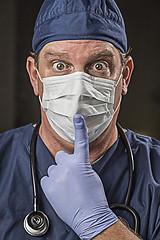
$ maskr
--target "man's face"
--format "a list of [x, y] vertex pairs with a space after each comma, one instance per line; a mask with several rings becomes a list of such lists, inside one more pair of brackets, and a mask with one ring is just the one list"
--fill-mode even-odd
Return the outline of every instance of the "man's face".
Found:
[[[39, 71], [41, 78], [55, 76], [64, 75], [79, 71], [81, 72], [85, 72], [91, 75], [98, 77], [110, 79], [117, 81], [120, 75], [122, 67], [120, 55], [117, 49], [111, 44], [107, 42], [96, 40], [70, 40], [66, 41], [62, 41], [52, 42], [44, 46], [40, 53], [39, 58]], [[43, 87], [40, 82], [40, 97], [42, 97]], [[117, 104], [117, 100], [115, 98], [115, 104]]]
[[[122, 67], [121, 59], [119, 51], [111, 44], [108, 42], [97, 40], [70, 40], [66, 41], [62, 41], [52, 42], [45, 45], [39, 54], [39, 59], [38, 68], [41, 78], [64, 75], [79, 71], [81, 72], [85, 72], [93, 76], [110, 79], [117, 82], [121, 74], [120, 83], [116, 86], [114, 108], [115, 110], [120, 100], [122, 93], [124, 96], [127, 92], [127, 88], [132, 71], [133, 67], [133, 62], [131, 57], [128, 57], [126, 62], [124, 66]], [[40, 80], [38, 75], [35, 69], [34, 60], [32, 57], [29, 57], [27, 61], [27, 68], [35, 94], [40, 96], [41, 100], [43, 93], [43, 84]], [[47, 130], [47, 134], [51, 134], [56, 140], [64, 142], [61, 144], [66, 144], [53, 130], [50, 125], [42, 108], [41, 107], [42, 117], [42, 124]], [[118, 110], [112, 119], [113, 127], [116, 123], [116, 119], [118, 115]], [[102, 138], [108, 133], [104, 131]]]

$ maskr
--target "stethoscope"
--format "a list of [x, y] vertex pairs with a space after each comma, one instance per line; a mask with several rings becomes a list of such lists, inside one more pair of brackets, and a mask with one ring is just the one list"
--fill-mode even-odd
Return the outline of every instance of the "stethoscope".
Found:
[[[48, 230], [49, 226], [49, 220], [47, 216], [42, 212], [41, 211], [37, 211], [37, 197], [36, 176], [36, 143], [40, 125], [40, 123], [38, 123], [35, 127], [32, 136], [31, 140], [30, 153], [30, 163], [32, 180], [33, 188], [33, 212], [30, 213], [25, 217], [24, 222], [24, 228], [28, 234], [32, 235], [33, 236], [41, 236], [45, 234]], [[118, 132], [122, 139], [126, 148], [128, 156], [129, 168], [129, 181], [128, 185], [127, 192], [124, 203], [119, 203], [111, 204], [110, 207], [112, 210], [115, 209], [122, 209], [127, 211], [133, 216], [134, 220], [134, 229], [135, 233], [139, 233], [140, 223], [140, 219], [139, 215], [136, 211], [136, 210], [129, 206], [131, 200], [133, 183], [134, 173], [134, 160], [132, 150], [125, 132], [121, 126], [117, 123]]]

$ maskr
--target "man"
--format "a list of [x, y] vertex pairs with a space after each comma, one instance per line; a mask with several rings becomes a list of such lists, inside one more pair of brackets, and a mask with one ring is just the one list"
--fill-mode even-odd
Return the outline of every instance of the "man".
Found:
[[[124, 224], [120, 216], [127, 221], [132, 229], [134, 229], [134, 217], [124, 209], [112, 210], [110, 205], [114, 203], [124, 203], [126, 198], [129, 176], [128, 155], [123, 140], [120, 136], [116, 124], [122, 96], [126, 94], [133, 69], [133, 61], [130, 56], [126, 56], [127, 44], [125, 29], [123, 19], [117, 6], [113, 0], [77, 1], [45, 0], [37, 19], [33, 40], [34, 56], [27, 59], [27, 69], [35, 95], [39, 97], [41, 108], [41, 123], [36, 144], [38, 202], [37, 207], [39, 211], [44, 211], [49, 218], [50, 224], [48, 231], [41, 237], [31, 236], [31, 229], [27, 227], [23, 228], [23, 221], [28, 213], [32, 211], [32, 181], [30, 171], [30, 158], [29, 154], [32, 134], [35, 127], [32, 124], [0, 135], [1, 172], [0, 176], [1, 188], [1, 221], [0, 225], [1, 239], [61, 239], [139, 239], [139, 237]], [[126, 133], [133, 152], [135, 163], [135, 172], [129, 205], [139, 213], [140, 219], [140, 228], [139, 235], [144, 239], [160, 239], [160, 216], [159, 212], [160, 194], [159, 162], [160, 152], [160, 143], [148, 137], [141, 136], [127, 129]]]

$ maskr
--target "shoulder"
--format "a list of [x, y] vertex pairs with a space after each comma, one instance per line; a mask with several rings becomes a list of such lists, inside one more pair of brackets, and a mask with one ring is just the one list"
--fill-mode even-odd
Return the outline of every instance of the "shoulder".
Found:
[[152, 180], [154, 179], [154, 181], [160, 184], [160, 174], [159, 176], [160, 168], [160, 141], [148, 136], [141, 135], [132, 131], [128, 130], [127, 132], [127, 136], [131, 146], [135, 160], [135, 163], [141, 173], [141, 175], [143, 171], [145, 175], [150, 175]]
[[14, 129], [8, 131], [1, 134], [0, 135], [0, 153], [5, 150], [10, 148], [14, 146], [15, 148], [19, 147], [18, 148], [22, 145], [25, 145], [27, 149], [28, 148], [30, 141], [33, 130], [34, 129], [32, 124], [28, 124], [28, 125]]
[[153, 138], [149, 136], [142, 135], [134, 132], [130, 130], [127, 131], [127, 136], [131, 145], [133, 148], [140, 147], [144, 147], [148, 149], [154, 149], [160, 151], [160, 141]]

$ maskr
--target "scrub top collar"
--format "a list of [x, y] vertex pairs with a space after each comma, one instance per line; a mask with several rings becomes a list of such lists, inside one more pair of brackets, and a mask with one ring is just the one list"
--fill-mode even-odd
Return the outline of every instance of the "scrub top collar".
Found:
[[[36, 163], [37, 167], [38, 177], [39, 180], [44, 176], [48, 174], [47, 171], [49, 167], [49, 166], [54, 165], [56, 164], [54, 159], [49, 151], [41, 138], [38, 133], [36, 147], [36, 159], [37, 157]], [[113, 155], [118, 152], [118, 155], [124, 150], [122, 138], [118, 138], [114, 144], [111, 147], [104, 155], [101, 159], [93, 164], [93, 169], [99, 174], [101, 170], [108, 161], [110, 161]], [[32, 124], [32, 133], [34, 128]], [[29, 143], [30, 145], [30, 140]], [[30, 146], [29, 147], [30, 149]]]

